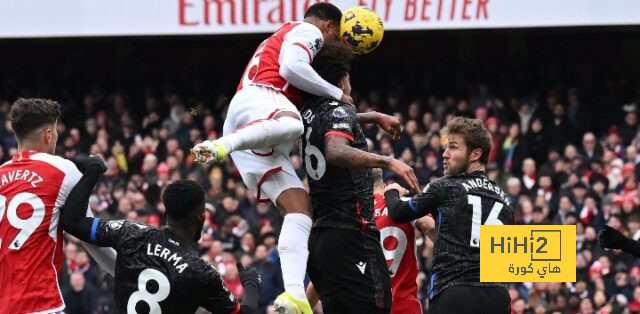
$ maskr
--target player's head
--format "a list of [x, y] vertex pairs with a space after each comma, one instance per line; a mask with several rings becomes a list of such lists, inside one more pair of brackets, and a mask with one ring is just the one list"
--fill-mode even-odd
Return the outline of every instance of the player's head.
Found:
[[383, 179], [383, 170], [380, 168], [374, 168], [372, 169], [372, 173], [373, 187], [374, 193], [379, 193], [384, 189], [385, 185]]
[[319, 2], [310, 6], [305, 13], [304, 17], [304, 21], [312, 24], [318, 27], [323, 34], [325, 43], [334, 41], [338, 41], [340, 25], [342, 17], [342, 13], [339, 8], [332, 4], [323, 2]]
[[53, 154], [55, 151], [56, 143], [58, 138], [57, 127], [57, 121], [60, 115], [60, 105], [55, 101], [46, 99], [34, 98], [20, 98], [13, 103], [9, 115], [12, 128], [19, 145], [25, 148]]
[[444, 172], [448, 175], [467, 173], [471, 165], [475, 169], [482, 169], [488, 163], [488, 156], [492, 147], [491, 135], [480, 119], [471, 119], [463, 117], [455, 117], [444, 127], [444, 133], [447, 137], [447, 146], [443, 154], [444, 160]]
[[323, 79], [332, 84], [341, 88], [345, 95], [350, 95], [351, 89], [349, 73], [350, 69], [350, 63], [353, 58], [352, 50], [344, 45], [339, 43], [330, 43], [324, 45], [312, 62], [312, 67]]
[[191, 229], [194, 233], [194, 242], [199, 240], [204, 222], [204, 210], [205, 206], [204, 197], [204, 189], [196, 182], [189, 180], [179, 180], [168, 185], [163, 192], [162, 197], [165, 208], [166, 224], [178, 228]]

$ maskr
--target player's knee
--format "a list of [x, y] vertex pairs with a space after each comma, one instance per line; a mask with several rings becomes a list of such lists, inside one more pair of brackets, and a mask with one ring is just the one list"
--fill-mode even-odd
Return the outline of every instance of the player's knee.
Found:
[[304, 131], [304, 126], [302, 121], [298, 119], [293, 117], [286, 116], [278, 119], [278, 120], [283, 127], [283, 128], [287, 130], [286, 133], [292, 137], [294, 139], [301, 137]]

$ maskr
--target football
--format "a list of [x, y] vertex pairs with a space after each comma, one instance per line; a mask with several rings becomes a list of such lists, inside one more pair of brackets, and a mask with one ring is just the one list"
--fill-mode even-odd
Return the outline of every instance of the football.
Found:
[[364, 54], [372, 51], [379, 46], [382, 40], [384, 32], [384, 28], [382, 20], [375, 12], [367, 8], [360, 6], [355, 6], [343, 12], [340, 28], [340, 35], [341, 41], [352, 49], [355, 54]]

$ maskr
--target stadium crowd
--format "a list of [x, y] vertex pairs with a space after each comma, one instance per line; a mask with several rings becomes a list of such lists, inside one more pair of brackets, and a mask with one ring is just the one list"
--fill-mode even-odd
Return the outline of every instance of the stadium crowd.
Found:
[[[413, 166], [422, 186], [442, 174], [443, 139], [439, 132], [449, 119], [458, 115], [483, 119], [494, 137], [488, 173], [509, 195], [515, 205], [517, 224], [575, 224], [577, 232], [577, 281], [573, 283], [511, 283], [512, 313], [620, 313], [627, 308], [630, 313], [640, 313], [640, 263], [628, 254], [599, 249], [596, 232], [606, 223], [639, 241], [640, 237], [640, 203], [638, 181], [640, 170], [639, 108], [634, 104], [610, 106], [622, 119], [604, 127], [597, 118], [597, 113], [574, 87], [549, 91], [544, 97], [520, 98], [493, 94], [488, 84], [478, 84], [464, 97], [432, 97], [416, 100], [397, 92], [382, 93], [378, 91], [353, 95], [359, 112], [375, 110], [396, 116], [405, 126], [401, 138], [395, 142], [374, 125], [364, 125], [370, 150], [385, 155], [393, 155]], [[271, 204], [260, 203], [248, 192], [230, 159], [212, 166], [195, 164], [189, 150], [195, 143], [220, 136], [228, 102], [222, 95], [213, 104], [166, 91], [156, 93], [147, 90], [143, 96], [92, 89], [74, 106], [62, 99], [63, 117], [59, 125], [59, 140], [57, 154], [72, 159], [90, 154], [104, 156], [109, 168], [90, 199], [90, 207], [95, 215], [102, 218], [134, 220], [157, 226], [161, 225], [163, 209], [160, 199], [162, 187], [177, 179], [192, 179], [203, 185], [207, 191], [206, 220], [199, 246], [201, 257], [216, 267], [235, 296], [242, 299], [243, 291], [235, 265], [236, 261], [256, 267], [262, 274], [263, 284], [259, 302], [261, 311], [272, 312], [270, 305], [283, 288], [276, 243], [282, 220], [277, 208]], [[65, 261], [59, 282], [69, 313], [109, 313], [113, 311], [112, 278], [101, 270], [71, 237], [67, 235], [64, 248]], [[0, 101], [0, 115], [4, 121], [0, 130], [0, 160], [7, 161], [16, 152], [16, 143], [7, 116], [13, 98]], [[427, 238], [419, 237], [420, 298], [424, 303], [433, 245]], [[306, 177], [300, 158], [295, 152], [291, 157], [300, 177]], [[387, 183], [396, 180], [391, 172], [385, 172]]]

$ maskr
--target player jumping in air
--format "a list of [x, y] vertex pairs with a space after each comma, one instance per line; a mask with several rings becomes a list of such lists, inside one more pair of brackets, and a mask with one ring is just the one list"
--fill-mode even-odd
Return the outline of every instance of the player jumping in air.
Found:
[[[305, 134], [302, 138], [303, 164], [310, 180], [309, 184], [314, 223], [309, 242], [309, 256], [308, 273], [321, 300], [324, 310], [329, 313], [389, 313], [391, 305], [391, 287], [389, 273], [380, 244], [380, 236], [373, 220], [372, 167], [387, 167], [415, 186], [419, 185], [411, 167], [396, 159], [367, 152], [367, 143], [353, 106], [325, 97], [311, 98], [306, 101], [302, 114], [305, 126]], [[325, 46], [313, 63], [313, 67], [324, 79], [343, 88], [346, 94], [351, 92], [348, 73], [351, 51], [343, 45], [335, 44]]]
[[[298, 106], [302, 106], [303, 92], [313, 95], [352, 104], [352, 98], [340, 88], [323, 79], [310, 65], [325, 43], [337, 42], [342, 12], [330, 3], [318, 3], [309, 7], [302, 22], [288, 22], [259, 45], [248, 65], [230, 105], [223, 129], [224, 136], [214, 141], [206, 141], [195, 146], [192, 151], [199, 162], [211, 163], [220, 161], [230, 154], [249, 190], [261, 201], [273, 201], [285, 214], [278, 244], [285, 291], [274, 302], [279, 312], [296, 307], [305, 314], [311, 314], [311, 309], [306, 299], [303, 282], [308, 258], [307, 242], [312, 223], [308, 195], [295, 172], [289, 156], [293, 142], [303, 134], [304, 129]], [[386, 131], [399, 135], [400, 125], [396, 119], [382, 114], [364, 114], [359, 117], [361, 122], [376, 122]]]
[[[60, 115], [60, 105], [53, 100], [35, 99], [18, 99], [12, 106], [9, 117], [18, 145], [18, 154], [0, 167], [0, 314], [29, 313], [60, 313], [65, 307], [58, 283], [58, 275], [62, 265], [62, 229], [58, 227], [61, 208], [65, 203], [70, 192], [83, 175], [71, 161], [54, 155], [57, 139], [57, 121]], [[104, 269], [113, 275], [115, 264], [115, 252], [109, 248], [101, 249], [94, 246], [82, 243], [86, 250], [98, 263]], [[83, 209], [79, 209], [82, 216], [91, 213], [86, 203]]]
[[117, 312], [122, 313], [194, 313], [198, 307], [202, 307], [214, 313], [255, 313], [257, 308], [257, 300], [261, 284], [259, 274], [253, 269], [245, 269], [238, 263], [239, 276], [245, 290], [244, 301], [240, 305], [226, 287], [220, 275], [214, 268], [199, 257], [195, 243], [199, 240], [204, 220], [204, 189], [195, 182], [186, 180], [177, 181], [167, 186], [163, 192], [162, 197], [165, 208], [166, 223], [163, 229], [157, 229], [135, 222], [120, 220], [103, 221], [97, 218], [89, 218], [82, 215], [82, 209], [87, 206], [93, 188], [106, 167], [103, 161], [97, 157], [91, 157], [82, 162], [86, 169], [79, 183], [72, 191], [62, 213], [61, 224], [65, 231], [83, 240], [102, 246], [113, 247], [118, 253], [115, 280], [115, 297]]
[[448, 123], [443, 132], [448, 136], [447, 146], [443, 154], [445, 175], [427, 185], [422, 194], [414, 196], [408, 201], [401, 201], [397, 189], [390, 189], [384, 192], [390, 216], [398, 223], [409, 222], [430, 213], [436, 219], [436, 237], [433, 266], [429, 283], [429, 313], [510, 313], [510, 298], [504, 283], [480, 283], [480, 225], [507, 225], [514, 224], [514, 214], [508, 196], [495, 183], [487, 178], [485, 168], [491, 148], [491, 137], [481, 120], [456, 117]]

